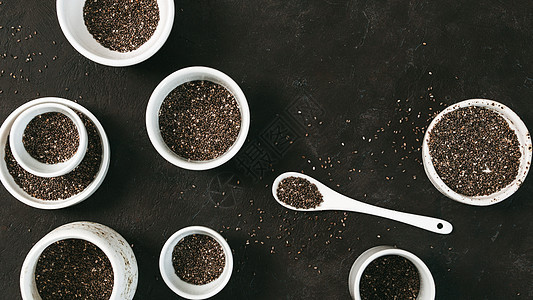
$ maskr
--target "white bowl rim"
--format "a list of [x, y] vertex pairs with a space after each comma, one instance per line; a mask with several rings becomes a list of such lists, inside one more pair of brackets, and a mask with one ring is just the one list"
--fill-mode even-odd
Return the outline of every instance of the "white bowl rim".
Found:
[[[119, 292], [120, 284], [116, 284], [121, 280], [117, 276], [120, 265], [116, 260], [117, 256], [126, 258], [125, 256], [131, 255], [133, 260], [128, 262], [133, 272], [134, 279], [130, 284], [134, 287], [130, 291], [132, 299], [135, 292], [138, 279], [138, 268], [135, 256], [131, 247], [123, 237], [117, 232], [111, 228], [105, 225], [89, 221], [78, 221], [62, 225], [54, 229], [41, 238], [28, 252], [21, 268], [20, 280], [20, 287], [24, 297], [28, 292], [27, 287], [28, 282], [34, 279], [27, 276], [34, 275], [36, 266], [39, 258], [44, 250], [49, 246], [57, 241], [71, 239], [81, 239], [92, 243], [105, 253], [111, 264], [113, 269], [114, 282], [112, 292], [110, 299], [118, 299], [120, 296]], [[114, 255], [117, 251], [122, 250], [111, 246], [108, 242], [105, 242], [107, 233], [112, 234], [120, 240], [120, 245], [130, 253], [121, 253], [121, 255]], [[92, 228], [92, 230], [98, 231], [102, 234], [91, 232], [87, 227]], [[29, 267], [31, 267], [32, 272], [27, 273]]]
[[[32, 106], [22, 112], [17, 117], [11, 126], [10, 135], [10, 145], [11, 151], [15, 159], [22, 168], [31, 173], [37, 176], [44, 177], [57, 177], [68, 173], [77, 167], [84, 157], [87, 149], [88, 139], [87, 132], [82, 120], [74, 111], [67, 106], [62, 104], [48, 102]], [[22, 139], [26, 127], [33, 118], [39, 115], [48, 112], [58, 112], [66, 116], [73, 122], [78, 133], [79, 139], [78, 148], [72, 157], [63, 162], [55, 164], [49, 164], [43, 163], [37, 160], [30, 155], [22, 144]], [[14, 146], [19, 142], [19, 147]], [[18, 151], [22, 151], [19, 155]], [[17, 135], [17, 140], [14, 139]], [[33, 168], [35, 165], [37, 168]]]
[[[420, 292], [422, 292], [422, 278], [425, 278], [424, 284], [426, 285], [426, 293], [424, 298], [420, 298], [419, 300], [435, 299], [436, 291], [436, 286], [431, 272], [425, 263], [417, 256], [409, 251], [390, 246], [376, 246], [365, 251], [355, 261], [350, 271], [349, 282], [350, 291], [356, 300], [361, 300], [360, 291], [360, 280], [367, 266], [376, 259], [383, 256], [394, 255], [401, 256], [411, 261], [415, 266], [420, 274], [421, 284], [421, 288]], [[355, 268], [360, 264], [361, 263], [359, 268]]]
[[[165, 283], [172, 291], [182, 297], [189, 299], [205, 299], [213, 296], [220, 292], [227, 284], [231, 278], [233, 267], [233, 256], [231, 248], [226, 240], [217, 232], [210, 228], [203, 226], [189, 226], [179, 230], [167, 239], [161, 251], [159, 263], [160, 272]], [[226, 274], [224, 278], [218, 278], [209, 284], [216, 282], [216, 280], [223, 279], [218, 283], [218, 286], [210, 292], [203, 294], [190, 294], [174, 285], [168, 274], [164, 271], [166, 264], [172, 264], [172, 257], [168, 257], [167, 253], [172, 253], [171, 249], [173, 250], [177, 243], [184, 237], [193, 234], [201, 234], [209, 236], [215, 239], [221, 246], [225, 254], [225, 268], [224, 272], [228, 270], [227, 276]], [[185, 283], [178, 276], [174, 274], [177, 279]], [[225, 274], [221, 274], [222, 277]]]
[[[516, 192], [525, 180], [531, 165], [532, 155], [532, 143], [530, 134], [526, 126], [517, 114], [508, 107], [501, 103], [487, 99], [468, 99], [451, 105], [438, 114], [429, 125], [424, 137], [422, 147], [422, 158], [425, 172], [432, 183], [440, 192], [449, 198], [465, 204], [477, 206], [486, 206], [498, 203], [509, 197]], [[508, 185], [504, 188], [492, 194], [484, 196], [465, 196], [454, 191], [445, 184], [437, 173], [432, 162], [428, 144], [431, 131], [438, 122], [446, 114], [457, 109], [471, 106], [478, 106], [487, 108], [497, 113], [505, 119], [516, 133], [520, 146], [519, 146], [521, 154], [519, 171], [517, 177]]]
[[[4, 186], [16, 199], [25, 204], [40, 209], [58, 209], [71, 206], [83, 201], [92, 195], [100, 186], [104, 180], [109, 168], [111, 155], [109, 142], [104, 129], [96, 117], [88, 110], [84, 107], [72, 101], [56, 97], [43, 97], [28, 102], [20, 106], [7, 117], [0, 128], [0, 180]], [[6, 163], [4, 159], [5, 153], [5, 142], [2, 142], [5, 136], [6, 141], [13, 121], [24, 110], [34, 105], [49, 102], [63, 104], [82, 113], [90, 119], [96, 127], [101, 139], [102, 147], [102, 160], [100, 168], [94, 180], [81, 192], [69, 198], [60, 200], [44, 200], [33, 197], [29, 195], [16, 184], [7, 170]]]
[[[169, 75], [162, 81], [158, 85], [154, 90], [147, 105], [146, 116], [146, 126], [149, 138], [154, 147], [161, 156], [171, 163], [179, 167], [190, 170], [208, 170], [219, 166], [225, 163], [235, 156], [241, 148], [246, 140], [250, 125], [250, 113], [248, 104], [244, 93], [235, 81], [227, 75], [220, 71], [209, 67], [195, 66], [181, 69]], [[223, 154], [213, 159], [204, 161], [195, 161], [185, 159], [179, 156], [170, 149], [162, 139], [159, 128], [159, 111], [162, 103], [167, 95], [164, 91], [170, 89], [171, 90], [184, 83], [196, 80], [202, 80], [213, 81], [223, 86], [231, 92], [237, 101], [241, 115], [241, 125], [238, 137], [230, 148]], [[203, 79], [205, 75], [210, 78]]]
[[[169, 9], [165, 12], [167, 15], [167, 22], [163, 24], [161, 36], [151, 47], [138, 52], [139, 54], [130, 58], [118, 59], [110, 59], [94, 53], [88, 50], [79, 43], [70, 30], [67, 25], [66, 16], [62, 8], [66, 1], [73, 1], [71, 0], [57, 0], [56, 4], [56, 8], [58, 20], [63, 33], [69, 42], [80, 54], [93, 61], [107, 66], [116, 67], [122, 67], [131, 66], [142, 62], [148, 59], [160, 50], [160, 48], [164, 45], [170, 34], [174, 23], [175, 11], [174, 0], [156, 0], [159, 1], [166, 1], [167, 5], [169, 5]], [[136, 52], [139, 48], [135, 50], [128, 53]], [[160, 15], [162, 13], [160, 9]]]

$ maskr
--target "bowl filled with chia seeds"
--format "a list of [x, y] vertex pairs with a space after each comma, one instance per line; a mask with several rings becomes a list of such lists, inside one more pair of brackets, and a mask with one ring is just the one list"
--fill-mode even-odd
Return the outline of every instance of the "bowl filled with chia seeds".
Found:
[[173, 25], [175, 12], [173, 0], [137, 0], [133, 1], [117, 0], [57, 0], [57, 14], [60, 26], [65, 36], [72, 46], [81, 54], [91, 60], [104, 65], [118, 67], [134, 65], [148, 59], [161, 48], [169, 36]]
[[[81, 105], [65, 99], [52, 97], [45, 97], [28, 102], [18, 108], [9, 115], [0, 128], [0, 180], [7, 190], [18, 200], [30, 206], [42, 209], [58, 209], [74, 205], [86, 199], [94, 193], [102, 183], [108, 171], [110, 162], [110, 148], [107, 136], [101, 124], [93, 114]], [[67, 107], [81, 119], [87, 136], [87, 145], [82, 159], [75, 168], [63, 175], [51, 177], [47, 177], [34, 174], [23, 168], [13, 154], [10, 144], [10, 135], [12, 127], [19, 116], [29, 109], [43, 104], [50, 105], [59, 105]], [[44, 162], [55, 162], [55, 158], [64, 158], [69, 156], [79, 148], [75, 136], [75, 127], [70, 119], [60, 114], [43, 113], [34, 117], [26, 126], [22, 139], [28, 142], [23, 146], [38, 159], [44, 159]]]
[[354, 300], [403, 299], [431, 300], [435, 299], [436, 293], [435, 283], [431, 272], [422, 260], [412, 253], [405, 250], [395, 248], [391, 246], [376, 246], [362, 253], [355, 261], [350, 271], [348, 281], [350, 294]]
[[29, 107], [17, 117], [11, 127], [9, 144], [12, 154], [21, 167], [32, 174], [43, 177], [55, 177], [64, 175], [70, 172], [78, 166], [84, 158], [88, 142], [87, 132], [84, 124], [80, 117], [71, 109], [64, 105], [55, 103], [45, 103]]
[[515, 193], [524, 181], [531, 166], [532, 154], [532, 143], [530, 134], [527, 128], [520, 118], [508, 107], [495, 101], [483, 99], [472, 99], [460, 102], [450, 106], [436, 116], [427, 129], [423, 142], [422, 151], [423, 165], [428, 178], [439, 191], [451, 199], [470, 205], [483, 206], [491, 205], [502, 201]]
[[224, 288], [230, 279], [233, 267], [233, 258], [231, 249], [229, 245], [223, 237], [215, 231], [209, 228], [201, 226], [191, 226], [179, 230], [168, 239], [161, 252], [159, 264], [161, 274], [164, 281], [171, 290], [180, 296], [189, 299], [205, 299], [214, 296]]
[[114, 230], [104, 225], [91, 222], [73, 222], [59, 227], [47, 234], [33, 246], [27, 255], [21, 268], [20, 283], [21, 294], [24, 300], [43, 299], [95, 299], [126, 300], [133, 299], [138, 281], [138, 271], [137, 262], [132, 249], [124, 238]]
[[217, 70], [206, 67], [190, 67], [176, 71], [164, 79], [156, 88], [152, 94], [147, 106], [146, 115], [146, 125], [149, 137], [153, 145], [161, 156], [171, 163], [179, 167], [191, 170], [205, 170], [214, 168], [223, 164], [232, 158], [240, 149], [246, 139], [250, 124], [250, 114], [246, 98], [238, 84], [225, 74]]

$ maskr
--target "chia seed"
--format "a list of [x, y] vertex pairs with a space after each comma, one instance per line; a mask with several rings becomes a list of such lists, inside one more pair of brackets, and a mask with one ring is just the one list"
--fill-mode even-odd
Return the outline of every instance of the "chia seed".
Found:
[[47, 178], [34, 175], [26, 171], [17, 163], [12, 154], [8, 138], [5, 147], [5, 160], [8, 171], [17, 185], [25, 191], [29, 195], [36, 198], [44, 200], [57, 200], [69, 198], [83, 191], [95, 178], [100, 168], [102, 157], [102, 144], [100, 136], [96, 127], [92, 121], [82, 113], [77, 112], [84, 123], [88, 136], [88, 145], [86, 153], [82, 161], [74, 170], [67, 174], [60, 176]]
[[203, 161], [216, 158], [225, 153], [235, 142], [239, 133], [241, 125], [241, 118], [239, 106], [235, 98], [227, 89], [220, 85], [209, 81], [191, 81], [177, 87], [166, 96], [160, 108], [159, 115], [159, 123], [161, 135], [167, 146], [176, 154], [186, 159], [197, 161]]
[[211, 282], [219, 278], [223, 271], [225, 266], [225, 255], [221, 245], [213, 238], [209, 236], [201, 234], [193, 234], [185, 237], [177, 243], [173, 250], [172, 262], [176, 275], [181, 279], [186, 282], [197, 285], [203, 285]]
[[92, 243], [81, 239], [67, 239], [58, 241], [50, 245], [43, 251], [38, 260], [35, 271], [35, 280], [38, 292], [43, 300], [54, 299], [109, 299], [111, 295], [114, 282], [112, 266], [108, 258], [103, 251]]
[[71, 119], [62, 113], [54, 112], [49, 112], [37, 116], [30, 121], [24, 131], [23, 138], [23, 143], [26, 150], [30, 156], [43, 163], [52, 164], [60, 163], [68, 160], [75, 154], [79, 145], [79, 134], [75, 125]]
[[132, 0], [128, 1], [120, 0], [86, 0], [83, 9], [83, 15], [85, 24], [88, 30], [98, 43], [105, 47], [114, 51], [123, 52], [129, 52], [135, 50], [148, 41], [152, 36], [156, 29], [160, 18], [158, 5], [156, 0]]
[[480, 196], [489, 195], [502, 189], [511, 183], [517, 176], [521, 154], [516, 133], [510, 127], [506, 120], [496, 112], [482, 107], [473, 106], [458, 109], [445, 114], [430, 133], [430, 139], [428, 144], [433, 164], [438, 174], [447, 186], [456, 192], [468, 196]]
[[389, 255], [380, 257], [371, 262], [365, 269], [362, 275], [360, 283], [360, 294], [362, 300], [402, 299], [417, 299], [420, 288], [420, 277], [417, 269], [412, 262], [405, 258], [397, 255]]
[[306, 179], [299, 177], [291, 177], [284, 178], [279, 184], [277, 190], [277, 195], [279, 200], [293, 207], [306, 209], [318, 207], [323, 201], [323, 197], [316, 185]]

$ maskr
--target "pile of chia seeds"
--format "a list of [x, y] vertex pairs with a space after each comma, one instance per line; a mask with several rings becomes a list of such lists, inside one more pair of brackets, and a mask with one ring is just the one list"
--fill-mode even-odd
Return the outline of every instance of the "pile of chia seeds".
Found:
[[203, 285], [213, 281], [220, 277], [225, 267], [225, 255], [221, 245], [213, 238], [209, 236], [201, 234], [194, 234], [185, 237], [178, 242], [173, 250], [172, 262], [176, 274], [181, 279], [186, 282], [197, 285]]
[[202, 161], [214, 159], [227, 152], [237, 139], [241, 125], [241, 116], [239, 107], [235, 98], [227, 89], [220, 85], [209, 81], [191, 81], [177, 87], [166, 96], [160, 108], [159, 115], [159, 125], [162, 138], [168, 147], [176, 154], [186, 159], [197, 161]]
[[83, 15], [85, 24], [88, 30], [98, 43], [105, 47], [114, 51], [123, 52], [129, 52], [138, 48], [149, 40], [155, 31], [160, 18], [158, 5], [156, 0], [87, 0], [83, 8]]
[[420, 277], [417, 269], [412, 262], [405, 258], [397, 255], [390, 255], [380, 257], [371, 262], [365, 269], [360, 281], [360, 294], [362, 300], [403, 299], [401, 300], [416, 299], [420, 290]]
[[79, 239], [66, 239], [54, 243], [49, 246], [43, 251], [38, 260], [35, 271], [35, 282], [40, 296], [43, 300], [62, 299], [109, 299], [111, 295], [114, 282], [113, 269], [109, 259], [102, 250], [90, 242]]
[[44, 200], [57, 200], [69, 198], [83, 191], [88, 185], [92, 183], [100, 169], [102, 158], [102, 144], [100, 136], [95, 125], [88, 117], [78, 111], [77, 113], [82, 120], [86, 128], [88, 136], [88, 145], [86, 153], [81, 163], [72, 171], [64, 175], [56, 177], [40, 177], [32, 174], [23, 169], [16, 161], [12, 154], [8, 140], [4, 148], [6, 165], [9, 173], [17, 185], [25, 191], [29, 195], [36, 198]]
[[79, 134], [75, 125], [71, 119], [62, 113], [54, 112], [49, 112], [37, 116], [30, 121], [24, 131], [23, 138], [23, 145], [30, 156], [43, 163], [52, 164], [60, 163], [68, 160], [75, 154], [79, 145]]
[[439, 176], [448, 187], [460, 194], [468, 196], [480, 196], [489, 195], [502, 189], [511, 183], [517, 177], [521, 155], [517, 136], [504, 118], [494, 111], [483, 107], [472, 106], [458, 109], [445, 114], [431, 131], [428, 145], [433, 164]]
[[316, 186], [316, 185], [301, 177], [287, 177], [280, 182], [277, 189], [277, 196], [279, 200], [287, 204], [296, 208], [301, 208], [305, 209], [314, 208], [320, 205], [323, 201], [323, 197]]

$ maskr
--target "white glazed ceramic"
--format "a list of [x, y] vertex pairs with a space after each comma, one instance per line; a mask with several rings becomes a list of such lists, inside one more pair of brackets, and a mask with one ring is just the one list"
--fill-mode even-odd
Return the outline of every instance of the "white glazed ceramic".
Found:
[[435, 299], [436, 293], [435, 283], [430, 271], [423, 261], [413, 254], [407, 251], [395, 248], [391, 246], [378, 246], [370, 249], [361, 254], [356, 260], [353, 265], [350, 272], [348, 282], [350, 294], [354, 300], [361, 300], [360, 289], [360, 281], [366, 267], [374, 260], [382, 256], [391, 255], [398, 255], [410, 260], [418, 270], [420, 277], [420, 289], [417, 300], [431, 300]]
[[[153, 145], [161, 156], [171, 163], [182, 168], [192, 170], [205, 170], [214, 168], [223, 164], [229, 160], [240, 150], [246, 139], [250, 124], [250, 113], [247, 101], [245, 95], [235, 81], [225, 74], [217, 70], [206, 67], [189, 67], [177, 71], [171, 74], [162, 81], [156, 88], [151, 96], [147, 107], [146, 116], [146, 125], [149, 137]], [[227, 152], [214, 159], [205, 161], [195, 161], [184, 159], [173, 152], [165, 143], [160, 133], [159, 126], [159, 112], [161, 105], [165, 98], [174, 88], [187, 82], [201, 80], [210, 81], [221, 85], [227, 89], [235, 98], [238, 104], [241, 115], [241, 128], [235, 143], [229, 148]]]
[[119, 67], [134, 65], [143, 61], [149, 58], [157, 52], [163, 45], [170, 34], [174, 21], [175, 8], [173, 0], [157, 0], [160, 14], [160, 20], [154, 33], [149, 40], [134, 51], [123, 53], [117, 51], [113, 51], [99, 44], [89, 32], [84, 22], [83, 13], [83, 7], [86, 0], [57, 0], [56, 6], [57, 10], [57, 14], [60, 26], [65, 36], [72, 46], [81, 54], [91, 60], [104, 65]]
[[[435, 218], [396, 211], [375, 206], [347, 197], [331, 189], [317, 180], [307, 175], [294, 172], [287, 172], [278, 176], [274, 181], [272, 185], [272, 192], [273, 196], [278, 203], [288, 209], [299, 211], [312, 211], [337, 210], [357, 212], [386, 218], [407, 224], [430, 231], [441, 234], [448, 234], [452, 232], [453, 228], [452, 224], [444, 220]], [[303, 178], [316, 185], [324, 200], [318, 207], [306, 209], [293, 207], [279, 200], [277, 194], [277, 189], [281, 181], [289, 177], [298, 177]]]
[[[20, 201], [30, 206], [42, 209], [58, 209], [74, 205], [86, 199], [96, 191], [103, 181], [107, 173], [110, 162], [110, 147], [108, 139], [102, 126], [95, 116], [89, 111], [81, 105], [65, 99], [52, 97], [46, 97], [37, 99], [26, 103], [18, 108], [8, 116], [0, 128], [0, 180], [7, 190], [16, 198]], [[102, 146], [102, 160], [100, 168], [93, 182], [87, 186], [85, 190], [67, 199], [50, 201], [38, 199], [28, 194], [16, 184], [8, 170], [4, 159], [5, 155], [5, 147], [10, 131], [12, 125], [14, 121], [20, 113], [32, 106], [43, 103], [55, 103], [62, 104], [72, 109], [80, 112], [87, 116], [95, 125], [100, 135]]]
[[136, 289], [138, 281], [138, 273], [137, 262], [133, 252], [127, 241], [119, 234], [111, 228], [97, 223], [89, 222], [73, 222], [59, 227], [50, 232], [34, 245], [26, 257], [21, 270], [20, 281], [20, 286], [23, 300], [40, 300], [35, 280], [35, 271], [38, 259], [43, 251], [50, 245], [60, 240], [69, 239], [81, 239], [89, 241], [101, 249], [109, 259], [113, 268], [114, 278], [114, 284], [110, 300], [126, 300], [133, 299]]
[[[84, 124], [80, 117], [71, 109], [64, 105], [55, 103], [45, 103], [33, 106], [20, 113], [11, 126], [10, 135], [10, 146], [13, 156], [22, 168], [35, 175], [42, 177], [57, 177], [68, 173], [77, 167], [84, 157], [87, 148], [88, 140], [87, 132]], [[68, 117], [74, 124], [78, 133], [79, 139], [79, 145], [77, 150], [71, 158], [61, 163], [53, 164], [42, 163], [31, 156], [27, 151], [23, 143], [24, 132], [28, 124], [36, 117], [42, 114], [53, 112], [60, 113]]]
[[[483, 99], [470, 99], [455, 104], [448, 107], [436, 116], [430, 124], [425, 134], [422, 147], [422, 155], [425, 172], [432, 183], [442, 194], [456, 201], [470, 205], [481, 206], [491, 205], [502, 201], [515, 193], [524, 181], [531, 166], [532, 154], [532, 143], [530, 134], [527, 128], [520, 118], [511, 109], [504, 105], [495, 101]], [[469, 106], [477, 106], [487, 108], [497, 113], [505, 119], [508, 123], [510, 128], [515, 131], [520, 145], [521, 158], [517, 177], [507, 186], [501, 190], [490, 195], [482, 196], [468, 196], [462, 195], [452, 190], [445, 184], [437, 173], [432, 162], [428, 145], [431, 131], [438, 122], [442, 119], [444, 115], [452, 111]]]
[[[233, 267], [233, 257], [231, 249], [229, 245], [221, 235], [215, 231], [209, 228], [201, 226], [191, 226], [182, 229], [173, 234], [166, 242], [161, 252], [159, 263], [160, 271], [163, 279], [169, 288], [174, 292], [180, 296], [189, 299], [205, 299], [213, 296], [222, 290], [226, 285], [230, 279]], [[188, 283], [182, 280], [176, 275], [172, 262], [172, 253], [177, 243], [183, 238], [193, 234], [201, 234], [209, 236], [213, 238], [221, 245], [225, 255], [225, 266], [223, 271], [219, 278], [205, 285], [196, 285]]]

